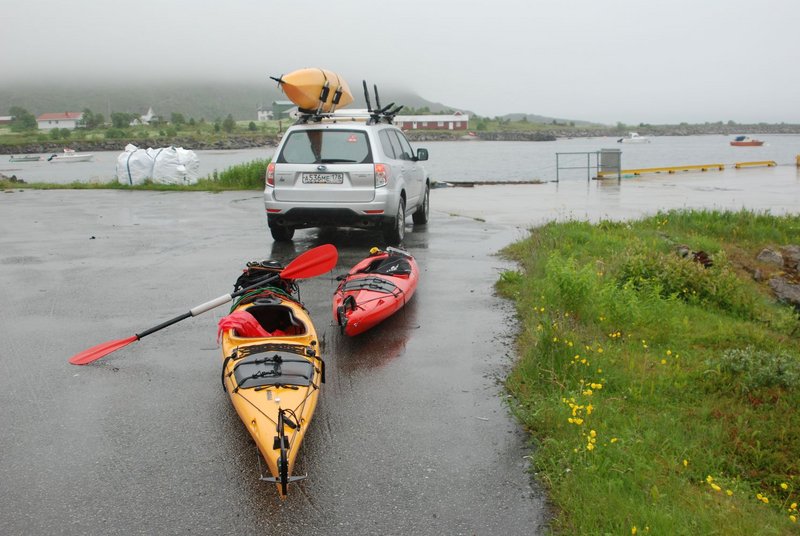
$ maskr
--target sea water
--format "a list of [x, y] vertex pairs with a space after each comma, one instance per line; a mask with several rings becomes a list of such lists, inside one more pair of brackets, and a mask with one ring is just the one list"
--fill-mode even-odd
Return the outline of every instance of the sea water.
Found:
[[[487, 141], [463, 141], [413, 142], [415, 148], [423, 147], [429, 149], [430, 157], [425, 166], [432, 180], [445, 182], [504, 181], [541, 181], [587, 179], [596, 175], [597, 160], [595, 154], [603, 149], [620, 149], [623, 169], [721, 164], [731, 168], [736, 162], [774, 161], [780, 165], [795, 164], [800, 151], [800, 135], [757, 135], [765, 144], [760, 147], [732, 147], [729, 143], [733, 136], [706, 135], [702, 136], [663, 136], [650, 138], [652, 143], [622, 144], [610, 137], [560, 139], [548, 142]], [[118, 152], [95, 152], [92, 162], [54, 163], [46, 161], [17, 163], [9, 162], [9, 155], [0, 155], [0, 173], [30, 182], [68, 183], [73, 181], [90, 182], [107, 182], [114, 179]], [[201, 176], [207, 176], [235, 165], [273, 157], [274, 146], [234, 150], [197, 150]]]

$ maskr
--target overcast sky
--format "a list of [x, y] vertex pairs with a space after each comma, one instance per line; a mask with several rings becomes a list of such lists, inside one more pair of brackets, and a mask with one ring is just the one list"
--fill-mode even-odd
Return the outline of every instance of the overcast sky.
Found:
[[113, 0], [0, 0], [0, 84], [38, 80], [89, 79], [105, 82], [132, 79], [198, 79], [273, 82], [267, 79], [303, 67], [322, 67], [341, 73], [355, 92], [362, 78], [381, 87], [402, 85], [427, 99], [488, 116], [520, 112], [606, 123], [667, 123], [719, 121], [800, 123], [800, 0], [427, 0], [340, 0], [327, 2], [307, 0], [230, 0], [218, 1], [138, 0], [130, 3]]

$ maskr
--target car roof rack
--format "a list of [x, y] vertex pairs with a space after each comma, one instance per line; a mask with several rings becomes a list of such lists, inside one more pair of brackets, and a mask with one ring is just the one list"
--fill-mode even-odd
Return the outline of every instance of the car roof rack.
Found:
[[295, 124], [306, 124], [310, 122], [320, 122], [325, 121], [329, 122], [346, 121], [366, 121], [367, 124], [376, 124], [380, 123], [393, 124], [394, 117], [405, 106], [399, 105], [395, 107], [395, 103], [393, 102], [385, 106], [381, 107], [377, 86], [373, 84], [376, 106], [373, 110], [366, 81], [362, 81], [363, 85], [365, 100], [367, 105], [367, 109], [341, 110], [335, 110], [328, 112], [322, 112], [318, 110], [297, 109], [299, 114]]

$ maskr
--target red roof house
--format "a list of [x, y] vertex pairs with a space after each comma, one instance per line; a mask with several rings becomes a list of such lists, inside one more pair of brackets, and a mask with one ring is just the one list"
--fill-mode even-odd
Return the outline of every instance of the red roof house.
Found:
[[66, 128], [72, 130], [76, 128], [83, 115], [83, 112], [62, 112], [60, 113], [46, 113], [42, 114], [37, 117], [38, 128], [44, 130], [49, 130], [55, 128]]

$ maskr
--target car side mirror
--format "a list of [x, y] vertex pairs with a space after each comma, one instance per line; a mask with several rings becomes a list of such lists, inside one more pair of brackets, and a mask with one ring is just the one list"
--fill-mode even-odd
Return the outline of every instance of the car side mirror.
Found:
[[428, 150], [424, 148], [421, 148], [417, 150], [417, 154], [416, 159], [418, 161], [424, 161], [428, 160]]

